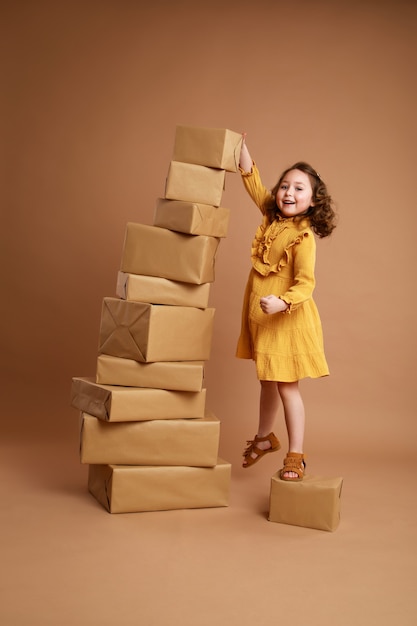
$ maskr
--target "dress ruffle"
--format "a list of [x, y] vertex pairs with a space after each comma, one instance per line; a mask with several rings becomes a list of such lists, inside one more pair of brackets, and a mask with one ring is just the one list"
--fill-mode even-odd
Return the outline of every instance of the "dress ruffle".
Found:
[[267, 276], [271, 273], [279, 273], [284, 266], [288, 264], [290, 256], [289, 252], [292, 247], [302, 242], [311, 232], [305, 220], [299, 223], [299, 227], [303, 227], [301, 231], [283, 247], [281, 255], [271, 263], [270, 258], [271, 249], [276, 239], [287, 229], [293, 230], [294, 224], [294, 220], [291, 218], [285, 220], [275, 221], [269, 224], [265, 218], [263, 222], [257, 229], [251, 248], [251, 258], [253, 267], [260, 275]]

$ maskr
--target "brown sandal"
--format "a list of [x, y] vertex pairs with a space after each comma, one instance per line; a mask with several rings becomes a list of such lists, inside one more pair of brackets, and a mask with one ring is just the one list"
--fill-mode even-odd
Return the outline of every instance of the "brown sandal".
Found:
[[[289, 452], [288, 453], [284, 460], [284, 464], [283, 468], [279, 472], [279, 476], [281, 480], [288, 481], [302, 481], [304, 476], [306, 465], [303, 453]], [[290, 472], [297, 473], [297, 478], [291, 477], [286, 477], [283, 475]]]
[[[272, 431], [270, 434], [264, 437], [255, 436], [254, 440], [247, 440], [247, 447], [243, 454], [245, 461], [242, 466], [245, 468], [252, 466], [266, 454], [272, 452], [278, 451], [280, 449], [281, 445], [279, 441]], [[269, 441], [271, 445], [270, 447], [264, 450], [256, 446], [256, 444], [265, 441]], [[255, 457], [251, 456], [254, 452], [257, 456]]]

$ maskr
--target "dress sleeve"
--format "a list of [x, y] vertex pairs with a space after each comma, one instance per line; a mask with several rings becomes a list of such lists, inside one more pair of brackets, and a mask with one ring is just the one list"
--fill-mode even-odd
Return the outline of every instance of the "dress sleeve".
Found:
[[254, 161], [253, 163], [251, 171], [247, 172], [241, 169], [240, 172], [242, 176], [242, 180], [246, 190], [252, 199], [264, 215], [265, 213], [265, 203], [271, 196], [270, 192], [263, 184], [261, 180], [259, 171]]
[[304, 231], [299, 239], [298, 238], [292, 247], [293, 257], [294, 281], [291, 287], [283, 294], [278, 296], [290, 306], [286, 312], [290, 313], [306, 301], [311, 297], [315, 286], [315, 273], [314, 275], [316, 252], [316, 243], [313, 234], [310, 232]]

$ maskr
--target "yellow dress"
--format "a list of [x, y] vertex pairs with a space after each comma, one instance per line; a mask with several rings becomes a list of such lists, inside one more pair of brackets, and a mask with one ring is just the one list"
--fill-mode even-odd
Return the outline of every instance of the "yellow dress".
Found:
[[[312, 297], [315, 284], [314, 274], [316, 250], [315, 238], [307, 219], [278, 217], [271, 224], [265, 214], [265, 201], [272, 196], [262, 184], [255, 162], [250, 173], [241, 171], [243, 182], [247, 191], [264, 216], [256, 233], [251, 252], [252, 266], [244, 296], [241, 331], [236, 352], [237, 358], [254, 359], [259, 380], [270, 380], [284, 382], [293, 382], [306, 377], [315, 378], [328, 375], [329, 371], [324, 352], [321, 322], [316, 305]], [[267, 315], [260, 309], [260, 298], [272, 294], [282, 299], [290, 306], [286, 311]]]

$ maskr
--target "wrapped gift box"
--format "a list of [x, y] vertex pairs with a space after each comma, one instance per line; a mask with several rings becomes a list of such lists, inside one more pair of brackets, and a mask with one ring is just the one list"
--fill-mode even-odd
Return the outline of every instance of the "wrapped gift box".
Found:
[[97, 384], [92, 378], [84, 377], [77, 377], [72, 379], [71, 397], [71, 405], [79, 410], [102, 420], [115, 422], [152, 420], [157, 419], [202, 418], [205, 414], [206, 390], [204, 389], [200, 392], [193, 392], [173, 391], [162, 389], [127, 387]]
[[173, 361], [205, 361], [209, 359], [215, 309], [211, 308], [201, 309], [190, 307], [159, 305], [123, 300], [108, 297], [103, 299], [98, 348], [99, 354], [106, 354], [123, 358], [129, 358], [142, 362]]
[[341, 492], [343, 481], [342, 477], [330, 478], [305, 476], [303, 481], [297, 482], [284, 481], [280, 479], [277, 472], [271, 479], [270, 502], [269, 521], [300, 526], [329, 531], [333, 531], [337, 529], [340, 519]]
[[194, 361], [141, 363], [134, 360], [104, 355], [99, 355], [97, 359], [96, 382], [100, 384], [141, 387], [193, 392], [202, 390], [204, 375], [204, 363], [200, 361]]
[[106, 422], [82, 412], [81, 416], [80, 453], [81, 464], [103, 464], [165, 466], [189, 466], [210, 467], [215, 466], [217, 462], [220, 432], [220, 422], [213, 414], [200, 419], [157, 420], [136, 422]]
[[214, 281], [215, 257], [219, 242], [218, 238], [202, 235], [190, 235], [176, 232], [160, 227], [129, 222], [126, 227], [120, 271], [127, 273], [159, 277], [181, 282], [196, 284], [209, 283]]
[[238, 167], [242, 140], [242, 134], [226, 129], [221, 129], [185, 126], [179, 125], [176, 129], [174, 144], [173, 160], [177, 161], [197, 164], [226, 170], [232, 172], [238, 171]]
[[168, 172], [165, 191], [165, 199], [180, 200], [205, 204], [220, 207], [225, 181], [225, 170], [212, 168], [200, 165], [175, 161], [171, 161]]
[[223, 207], [216, 207], [200, 203], [171, 200], [161, 198], [157, 200], [154, 218], [154, 225], [175, 231], [195, 235], [204, 235], [217, 237], [221, 238], [226, 237], [230, 215], [230, 210]]
[[97, 499], [100, 504], [111, 513], [122, 513], [216, 507], [223, 507], [228, 506], [231, 474], [231, 464], [219, 458], [215, 467], [155, 466], [89, 465], [88, 487], [91, 494]]
[[119, 271], [117, 279], [116, 295], [123, 299], [148, 303], [157, 304], [181, 306], [187, 306], [201, 308], [207, 308], [208, 304], [211, 283], [197, 284], [188, 283], [169, 280], [164, 278], [131, 274]]

